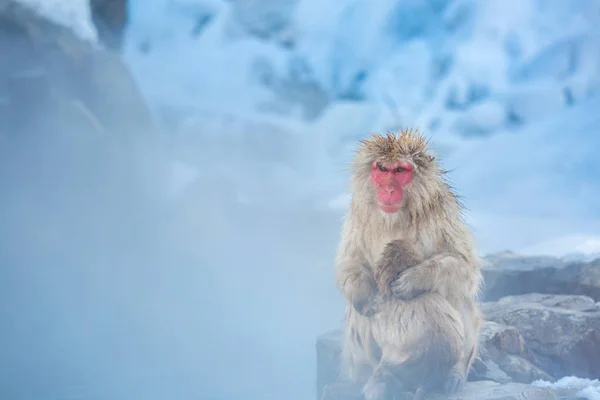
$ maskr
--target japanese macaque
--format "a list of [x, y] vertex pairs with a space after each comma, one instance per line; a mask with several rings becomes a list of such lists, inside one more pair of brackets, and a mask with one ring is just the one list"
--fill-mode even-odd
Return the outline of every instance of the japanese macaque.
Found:
[[457, 197], [444, 179], [445, 172], [429, 152], [428, 141], [417, 132], [404, 130], [398, 134], [375, 135], [361, 143], [354, 161], [352, 180], [352, 199], [343, 226], [336, 262], [336, 276], [338, 287], [347, 302], [344, 343], [342, 359], [346, 381], [362, 388], [362, 393], [367, 400], [383, 399], [392, 392], [415, 390], [415, 397], [421, 397], [424, 391], [437, 389], [448, 394], [461, 390], [477, 351], [479, 334], [482, 318], [476, 300], [481, 284], [480, 260], [476, 253], [472, 235], [462, 218], [462, 207]]

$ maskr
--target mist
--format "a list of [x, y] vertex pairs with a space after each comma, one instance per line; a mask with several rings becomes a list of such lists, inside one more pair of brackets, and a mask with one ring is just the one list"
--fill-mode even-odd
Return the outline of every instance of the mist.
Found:
[[[122, 58], [141, 90], [158, 128], [151, 132], [136, 119], [121, 121], [130, 129], [96, 131], [69, 124], [46, 103], [33, 114], [27, 107], [0, 124], [0, 393], [1, 399], [184, 399], [305, 400], [315, 397], [315, 337], [343, 324], [343, 300], [335, 285], [332, 263], [347, 199], [347, 181], [353, 146], [367, 133], [400, 126], [440, 126], [430, 136], [466, 205], [482, 254], [500, 250], [533, 248], [536, 253], [556, 248], [533, 245], [570, 235], [599, 236], [597, 157], [598, 98], [592, 78], [579, 88], [592, 99], [565, 110], [545, 106], [546, 91], [524, 100], [504, 87], [504, 65], [492, 47], [504, 39], [468, 40], [484, 23], [470, 25], [468, 13], [455, 12], [456, 43], [437, 46], [444, 34], [438, 31], [444, 6], [430, 6], [425, 13], [387, 0], [371, 8], [372, 2], [328, 3], [323, 12], [313, 0], [300, 1], [296, 23], [309, 34], [299, 37], [297, 54], [246, 33], [226, 31], [232, 15], [224, 2], [171, 1], [134, 1]], [[302, 56], [329, 95], [327, 109], [312, 121], [301, 120], [298, 103], [290, 106], [253, 78], [256, 58], [269, 61], [273, 80], [281, 78], [283, 69], [302, 66]], [[475, 89], [500, 95], [480, 98], [490, 109], [476, 109], [471, 120], [459, 113], [470, 104], [447, 110], [446, 91], [467, 98]], [[525, 32], [527, 56], [540, 52], [551, 62], [554, 48], [537, 43], [528, 22], [536, 14], [533, 6], [520, 13], [517, 28]], [[453, 69], [443, 78], [425, 72], [442, 48], [458, 57]], [[490, 123], [504, 107], [523, 112], [525, 122], [517, 127]], [[417, 14], [426, 28], [403, 31], [401, 24], [384, 25], [388, 14], [397, 19]], [[214, 17], [202, 35], [190, 37], [189, 30], [201, 13]], [[366, 87], [350, 94], [356, 73], [364, 68], [368, 77]], [[65, 73], [63, 85], [77, 93], [82, 81]], [[382, 103], [386, 95], [395, 96], [399, 118]], [[6, 60], [18, 59], [17, 48], [0, 48]], [[363, 30], [354, 29], [361, 24], [361, 12], [371, 13]], [[483, 121], [471, 138], [462, 132]], [[398, 54], [415, 56], [415, 64], [403, 62]], [[356, 38], [365, 33], [380, 47]], [[477, 2], [488, 17], [495, 14]], [[551, 40], [563, 40], [558, 30]], [[431, 35], [433, 46], [424, 45]]]
[[[69, 128], [63, 121], [44, 122], [38, 119], [16, 131], [2, 131], [0, 221], [2, 321], [1, 345], [3, 358], [0, 398], [163, 399], [306, 398], [314, 394], [314, 338], [325, 329], [338, 326], [341, 319], [341, 303], [335, 291], [330, 265], [340, 218], [287, 202], [280, 191], [267, 193], [268, 202], [257, 205], [242, 205], [235, 197], [237, 183], [210, 167], [178, 193], [172, 146], [168, 136], [131, 131], [128, 137]], [[245, 186], [261, 185], [260, 151], [238, 163], [228, 152], [202, 148], [191, 142], [181, 144], [202, 160], [222, 157], [242, 178]], [[51, 115], [52, 110], [41, 110], [37, 117]]]

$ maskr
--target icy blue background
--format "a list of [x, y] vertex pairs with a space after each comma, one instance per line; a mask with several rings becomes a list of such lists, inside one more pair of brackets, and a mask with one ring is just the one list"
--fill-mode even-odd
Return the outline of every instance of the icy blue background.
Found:
[[333, 282], [332, 265], [340, 220], [347, 202], [347, 169], [355, 142], [368, 133], [409, 127], [419, 128], [429, 136], [466, 203], [482, 254], [509, 249], [530, 254], [594, 256], [600, 254], [600, 159], [596, 153], [600, 142], [600, 2], [592, 0], [297, 0], [132, 0], [124, 56], [164, 132], [158, 139], [136, 131], [136, 154], [109, 153], [91, 143], [46, 137], [24, 145], [19, 152], [3, 152], [0, 296], [3, 304], [0, 397], [8, 399], [182, 399], [307, 400], [315, 397], [315, 336], [341, 325], [343, 304]]

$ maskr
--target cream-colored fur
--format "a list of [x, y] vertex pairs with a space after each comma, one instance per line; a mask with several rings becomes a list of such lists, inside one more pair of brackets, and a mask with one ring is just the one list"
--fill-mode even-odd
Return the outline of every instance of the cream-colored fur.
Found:
[[[356, 383], [365, 384], [366, 398], [378, 398], [380, 385], [375, 381], [382, 366], [396, 366], [419, 355], [414, 352], [427, 352], [428, 347], [445, 341], [459, 350], [449, 376], [460, 381], [456, 388], [446, 388], [451, 392], [464, 382], [476, 353], [482, 318], [476, 300], [482, 281], [480, 269], [481, 262], [476, 253], [472, 234], [463, 220], [461, 204], [451, 188], [444, 180], [444, 172], [429, 152], [427, 142], [418, 132], [404, 131], [398, 134], [375, 135], [361, 143], [354, 161], [352, 181], [352, 200], [343, 225], [336, 261], [336, 276], [338, 287], [347, 302], [343, 362], [347, 378]], [[402, 207], [396, 214], [386, 214], [378, 209], [375, 189], [370, 179], [371, 166], [374, 161], [386, 162], [409, 161], [413, 166], [413, 180], [405, 189]], [[399, 239], [411, 244], [423, 261], [401, 273], [390, 285], [395, 300], [381, 301], [374, 277], [374, 269], [388, 243]], [[415, 293], [425, 293], [414, 298]]]

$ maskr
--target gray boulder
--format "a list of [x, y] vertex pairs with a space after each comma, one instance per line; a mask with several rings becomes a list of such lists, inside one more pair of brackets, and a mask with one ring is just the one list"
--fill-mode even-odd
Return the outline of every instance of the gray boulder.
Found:
[[[534, 294], [505, 297], [496, 302], [484, 303], [482, 307], [486, 318], [490, 321], [517, 329], [526, 347], [520, 341], [513, 347], [519, 357], [528, 361], [555, 378], [572, 375], [582, 378], [600, 378], [600, 306], [587, 296]], [[508, 354], [515, 355], [513, 351], [508, 352], [506, 346], [502, 349]], [[536, 379], [537, 371], [529, 378]]]
[[132, 76], [118, 54], [80, 38], [71, 29], [56, 24], [14, 0], [1, 0], [0, 5], [0, 53], [7, 56], [0, 58], [0, 118], [4, 116], [3, 126], [12, 132], [42, 132], [48, 123], [60, 121], [61, 126], [69, 127], [76, 126], [78, 131], [85, 130], [91, 132], [110, 132], [117, 137], [134, 132], [150, 134], [156, 130], [152, 117]]
[[341, 350], [342, 332], [340, 329], [335, 331], [329, 332], [318, 337], [316, 345], [317, 363], [317, 399], [320, 399], [324, 389], [327, 385], [335, 382], [338, 378], [340, 371], [340, 362]]
[[121, 50], [124, 38], [124, 33], [129, 17], [127, 0], [89, 0], [92, 20], [98, 33], [99, 40], [108, 48], [117, 52]]
[[490, 380], [502, 383], [513, 381], [523, 383], [529, 383], [537, 379], [552, 380], [550, 375], [529, 360], [536, 359], [517, 328], [489, 321], [487, 321], [481, 330], [479, 354], [473, 365], [469, 378], [471, 380]]
[[510, 252], [504, 252], [485, 257], [487, 264], [483, 271], [485, 283], [483, 294], [483, 301], [494, 301], [505, 296], [532, 293], [586, 295], [597, 301], [600, 300], [600, 259], [589, 262], [575, 261], [544, 256], [524, 256]]

